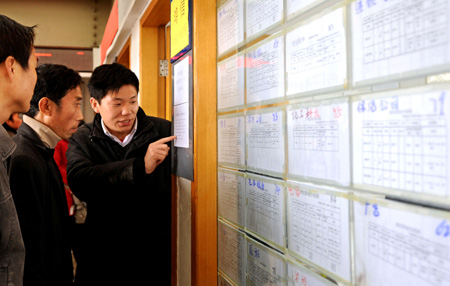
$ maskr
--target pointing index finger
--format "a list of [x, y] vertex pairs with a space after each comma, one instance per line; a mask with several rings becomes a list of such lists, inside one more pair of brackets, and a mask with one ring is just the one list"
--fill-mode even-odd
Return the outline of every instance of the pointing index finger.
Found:
[[161, 144], [169, 142], [175, 139], [177, 137], [175, 136], [170, 136], [168, 137], [167, 137], [160, 139], [159, 140], [154, 142], [154, 143]]

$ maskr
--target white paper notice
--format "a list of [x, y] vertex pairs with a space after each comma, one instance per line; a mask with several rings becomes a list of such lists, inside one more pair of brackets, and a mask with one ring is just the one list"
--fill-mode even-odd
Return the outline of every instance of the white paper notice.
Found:
[[279, 174], [284, 173], [285, 163], [285, 148], [283, 126], [283, 113], [282, 110], [265, 113], [247, 115], [246, 126], [247, 160], [247, 169], [263, 170]]
[[281, 36], [264, 44], [256, 49], [246, 54], [247, 94], [247, 104], [269, 100], [284, 97], [284, 41], [283, 36]]
[[218, 52], [219, 56], [225, 52], [234, 48], [237, 48], [237, 45], [243, 41], [244, 37], [244, 27], [243, 0], [229, 0], [223, 5], [218, 9], [217, 23], [218, 27]]
[[298, 13], [300, 11], [318, 4], [319, 3], [326, 1], [324, 0], [287, 0], [287, 12], [288, 18], [293, 16], [293, 15]]
[[302, 26], [291, 32], [286, 35], [286, 62], [287, 84], [287, 95], [291, 95], [304, 92], [338, 86], [344, 87], [347, 76], [346, 41], [344, 22], [344, 9], [340, 8], [308, 24]]
[[189, 148], [189, 102], [181, 104], [174, 106], [174, 135], [178, 137], [174, 141], [174, 147]]
[[230, 59], [225, 61], [218, 64], [218, 77], [217, 81], [218, 95], [218, 109], [220, 110], [244, 105], [244, 95], [245, 71], [244, 73], [245, 60], [243, 56], [234, 56]]
[[265, 29], [281, 21], [283, 14], [283, 0], [246, 0], [246, 34], [247, 38], [251, 37]]
[[279, 254], [275, 254], [275, 252], [253, 240], [248, 238], [247, 241], [247, 269], [248, 285], [257, 286], [285, 286], [285, 263]]
[[219, 168], [218, 175], [218, 215], [238, 225], [243, 226], [245, 225], [245, 181], [244, 174], [239, 172], [232, 171]]
[[288, 232], [289, 250], [325, 269], [331, 273], [340, 277], [346, 281], [351, 281], [350, 245], [349, 210], [349, 204], [348, 200], [337, 195], [333, 195], [319, 192], [306, 187], [293, 185], [288, 188]]
[[174, 105], [178, 105], [189, 101], [189, 58], [191, 57], [187, 57], [174, 66]]
[[290, 107], [287, 112], [288, 148], [289, 167], [288, 171], [289, 175], [315, 178], [334, 181], [342, 185], [348, 185], [350, 181], [349, 130], [349, 110], [347, 102], [333, 104], [307, 107], [302, 108]]
[[450, 107], [449, 100], [450, 89], [446, 91], [430, 91], [426, 92], [410, 91], [410, 95], [391, 96], [385, 97], [378, 96], [373, 99], [360, 100], [353, 103], [353, 131], [354, 135], [353, 146], [354, 183], [402, 190], [415, 194], [420, 193], [429, 195], [446, 197], [450, 197], [449, 172], [450, 153], [449, 146]]
[[284, 204], [284, 190], [283, 181], [270, 179], [266, 177], [248, 175], [246, 187], [247, 199], [246, 228], [271, 242], [283, 247], [285, 246], [285, 228], [284, 215], [285, 211]]
[[315, 273], [295, 263], [287, 262], [287, 278], [288, 286], [335, 286], [337, 285]]
[[189, 148], [189, 79], [189, 63], [190, 55], [184, 59], [174, 66], [174, 112], [174, 135], [178, 137], [174, 141], [174, 146], [181, 148]]
[[230, 278], [234, 282], [240, 285], [245, 285], [245, 281], [246, 243], [244, 234], [236, 229], [229, 226], [219, 220], [218, 225], [218, 268]]
[[418, 213], [418, 207], [411, 206], [408, 211], [386, 207], [380, 204], [369, 202], [363, 203], [354, 201], [355, 238], [356, 278], [357, 285], [375, 286], [384, 285], [409, 285], [432, 286], [450, 286], [450, 221], [446, 212], [447, 219]]
[[424, 69], [442, 65], [448, 65], [450, 61], [450, 31], [449, 27], [450, 17], [450, 2], [446, 0], [435, 0], [431, 1], [413, 0], [377, 1], [373, 0], [367, 1], [359, 0], [353, 2], [351, 7], [352, 13], [353, 71], [353, 78], [355, 82], [412, 71], [420, 72]]
[[219, 164], [224, 165], [241, 167], [241, 168], [245, 167], [245, 116], [239, 116], [237, 117], [218, 117], [218, 160]]

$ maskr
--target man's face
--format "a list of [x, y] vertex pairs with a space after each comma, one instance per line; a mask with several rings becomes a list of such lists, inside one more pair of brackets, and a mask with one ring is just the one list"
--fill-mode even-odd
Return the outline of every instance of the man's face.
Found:
[[35, 49], [33, 46], [28, 62], [28, 68], [24, 69], [19, 65], [18, 71], [20, 76], [16, 86], [16, 90], [15, 91], [17, 95], [17, 105], [19, 106], [19, 110], [15, 110], [15, 112], [20, 112], [24, 113], [28, 111], [30, 107], [30, 102], [33, 95], [37, 79], [36, 66], [37, 68], [37, 58], [35, 54]]
[[104, 123], [108, 129], [110, 133], [114, 135], [122, 141], [127, 135], [131, 133], [139, 107], [137, 97], [137, 91], [135, 87], [131, 85], [124, 85], [116, 92], [111, 91], [101, 100], [101, 104], [95, 99], [91, 97], [91, 105], [95, 112], [101, 115]]
[[81, 89], [79, 86], [74, 89], [68, 91], [65, 96], [61, 100], [59, 106], [55, 105], [55, 110], [52, 114], [49, 124], [52, 129], [57, 135], [63, 139], [69, 139], [72, 134], [76, 132], [79, 124], [83, 117], [81, 110], [81, 104], [82, 96]]

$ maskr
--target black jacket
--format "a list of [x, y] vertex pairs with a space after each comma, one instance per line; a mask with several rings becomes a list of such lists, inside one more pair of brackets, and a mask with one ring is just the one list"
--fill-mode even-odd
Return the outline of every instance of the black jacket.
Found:
[[110, 285], [142, 285], [156, 276], [148, 272], [157, 273], [156, 277], [162, 277], [162, 281], [159, 285], [170, 285], [171, 231], [171, 176], [170, 157], [165, 159], [150, 175], [145, 175], [144, 158], [149, 144], [162, 138], [170, 136], [171, 128], [170, 122], [162, 119], [146, 116], [141, 108], [137, 113], [138, 128], [132, 140], [127, 146], [123, 147], [104, 134], [101, 124], [101, 116], [97, 114], [93, 122], [82, 126], [72, 137], [69, 142], [69, 148], [66, 155], [68, 160], [67, 171], [69, 185], [76, 196], [87, 203], [88, 212], [85, 224], [87, 233], [86, 261], [78, 265], [76, 281], [78, 285]]
[[35, 132], [26, 123], [22, 123], [17, 134], [13, 139], [17, 143], [17, 148], [11, 158], [10, 184], [19, 219], [24, 241], [26, 254], [25, 258], [24, 285], [52, 285], [57, 286], [70, 285], [73, 278], [73, 272], [70, 239], [71, 218], [69, 216], [66, 198], [62, 178], [58, 168], [53, 158], [53, 150], [46, 147]]

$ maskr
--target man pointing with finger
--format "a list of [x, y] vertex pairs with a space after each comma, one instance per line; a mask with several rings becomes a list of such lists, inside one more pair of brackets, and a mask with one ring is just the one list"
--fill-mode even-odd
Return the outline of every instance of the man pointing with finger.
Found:
[[81, 256], [81, 261], [77, 261], [77, 269], [75, 285], [171, 285], [171, 171], [168, 145], [176, 136], [170, 136], [171, 122], [162, 119], [147, 116], [138, 104], [139, 81], [134, 73], [120, 64], [98, 66], [94, 71], [88, 85], [91, 96], [90, 103], [96, 114], [94, 121], [83, 126], [72, 136], [67, 153], [68, 164], [67, 169], [68, 182], [71, 189], [79, 199], [87, 203], [86, 234]]

